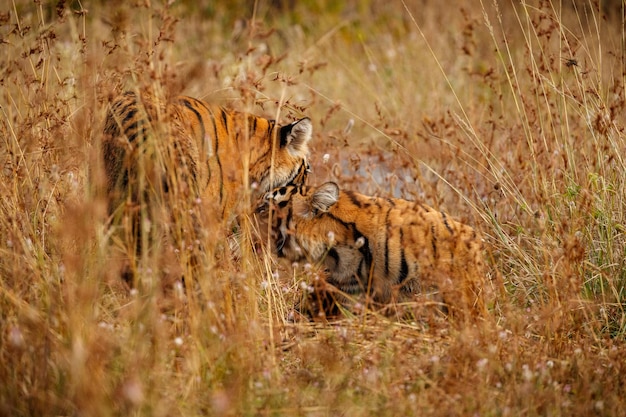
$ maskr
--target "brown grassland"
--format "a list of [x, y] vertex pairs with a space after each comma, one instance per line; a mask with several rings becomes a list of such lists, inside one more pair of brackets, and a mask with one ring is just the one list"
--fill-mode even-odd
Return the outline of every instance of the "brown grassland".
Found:
[[[271, 415], [618, 416], [626, 410], [626, 196], [626, 42], [624, 2], [576, 0], [513, 1], [355, 0], [239, 0], [222, 2], [80, 1], [58, 2], [11, 0], [0, 4], [0, 416], [207, 415]], [[138, 254], [136, 284], [132, 291], [119, 278], [129, 246], [107, 219], [100, 146], [108, 102], [121, 91], [147, 88], [164, 96], [181, 93], [285, 121], [309, 115], [314, 125], [311, 184], [334, 180], [344, 187], [372, 194], [421, 200], [472, 225], [484, 235], [491, 299], [488, 318], [472, 323], [442, 320], [435, 315], [387, 315], [367, 310], [334, 320], [290, 321], [292, 307], [307, 292], [317, 272], [306, 265], [283, 265], [265, 250], [254, 254], [247, 242], [255, 232], [245, 210], [240, 213], [239, 255], [230, 252], [227, 233], [205, 219], [206, 230], [197, 241], [184, 243], [186, 214], [211, 202], [180, 202], [177, 220], [158, 222], [180, 238], [175, 249], [149, 227], [151, 248]], [[184, 285], [167, 280], [182, 274]]]

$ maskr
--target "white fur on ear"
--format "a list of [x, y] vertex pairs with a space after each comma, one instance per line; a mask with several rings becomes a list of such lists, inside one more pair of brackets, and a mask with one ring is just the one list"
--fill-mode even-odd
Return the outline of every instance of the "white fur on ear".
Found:
[[303, 118], [291, 124], [291, 129], [287, 136], [286, 145], [290, 153], [294, 156], [306, 157], [308, 154], [308, 143], [312, 136], [312, 124], [310, 118]]
[[339, 194], [340, 190], [337, 184], [333, 182], [327, 182], [318, 187], [313, 194], [311, 200], [311, 206], [316, 209], [322, 212], [326, 212], [337, 202], [339, 198]]

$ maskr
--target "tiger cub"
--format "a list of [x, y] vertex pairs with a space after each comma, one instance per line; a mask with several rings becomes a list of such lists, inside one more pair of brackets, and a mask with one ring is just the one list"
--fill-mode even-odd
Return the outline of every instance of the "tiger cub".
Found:
[[446, 308], [454, 315], [482, 315], [486, 312], [483, 299], [484, 265], [481, 239], [477, 232], [469, 226], [453, 220], [444, 213], [422, 204], [401, 199], [372, 197], [347, 190], [342, 190], [332, 181], [315, 188], [282, 187], [267, 194], [267, 198], [277, 207], [272, 231], [278, 255], [292, 261], [306, 260], [323, 265], [328, 275], [326, 281], [348, 296], [368, 294], [370, 300], [379, 305], [410, 299], [414, 295], [436, 288], [442, 297]]

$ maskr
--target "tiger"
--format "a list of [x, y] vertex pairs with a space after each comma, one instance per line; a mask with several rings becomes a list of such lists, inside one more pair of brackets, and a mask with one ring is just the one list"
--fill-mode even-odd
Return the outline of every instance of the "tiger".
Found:
[[[486, 312], [484, 299], [485, 281], [485, 263], [482, 252], [483, 245], [481, 236], [470, 226], [454, 220], [445, 213], [418, 202], [395, 198], [384, 198], [364, 195], [350, 190], [342, 190], [335, 182], [327, 182], [317, 187], [280, 187], [267, 194], [265, 199], [274, 209], [274, 221], [270, 228], [278, 256], [293, 262], [305, 261], [320, 265], [327, 272], [326, 283], [346, 295], [338, 300], [345, 302], [350, 298], [367, 295], [372, 304], [382, 306], [411, 299], [415, 295], [435, 288], [441, 296], [442, 310], [459, 317], [484, 316]], [[267, 207], [260, 205], [257, 211], [266, 211]]]
[[159, 100], [152, 94], [129, 91], [122, 94], [110, 104], [107, 112], [101, 149], [106, 185], [107, 201], [111, 218], [129, 206], [135, 206], [131, 227], [133, 236], [139, 233], [139, 212], [146, 204], [150, 210], [167, 196], [171, 206], [181, 199], [191, 203], [207, 201], [211, 213], [203, 213], [207, 218], [217, 219], [230, 226], [242, 201], [254, 201], [276, 187], [303, 185], [309, 172], [309, 143], [312, 137], [312, 123], [308, 116], [281, 126], [273, 120], [233, 110], [188, 96], [178, 96], [170, 100]]

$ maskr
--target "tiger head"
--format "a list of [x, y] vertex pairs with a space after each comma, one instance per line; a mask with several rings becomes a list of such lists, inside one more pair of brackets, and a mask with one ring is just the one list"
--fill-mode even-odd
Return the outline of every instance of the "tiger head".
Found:
[[[312, 126], [310, 118], [304, 118], [287, 125], [277, 127], [278, 131], [274, 132], [276, 126], [274, 121], [257, 118], [256, 123], [268, 123], [267, 129], [260, 126], [253, 130], [253, 135], [251, 139], [251, 144], [258, 143], [262, 146], [252, 146], [250, 165], [250, 180], [256, 184], [259, 195], [281, 186], [299, 186], [303, 185], [310, 170], [308, 162], [309, 149], [308, 144], [312, 136]], [[272, 142], [271, 138], [275, 136], [275, 146], [269, 146]]]
[[280, 187], [266, 194], [266, 201], [273, 205], [274, 211], [272, 217], [272, 238], [275, 243], [277, 255], [293, 261], [309, 260], [315, 263], [327, 257], [327, 262], [337, 261], [335, 254], [338, 250], [344, 252], [347, 246], [358, 246], [362, 244], [359, 235], [355, 237], [351, 231], [329, 213], [331, 209], [339, 200], [340, 191], [338, 185], [333, 182], [328, 182], [318, 187], [294, 186]]

